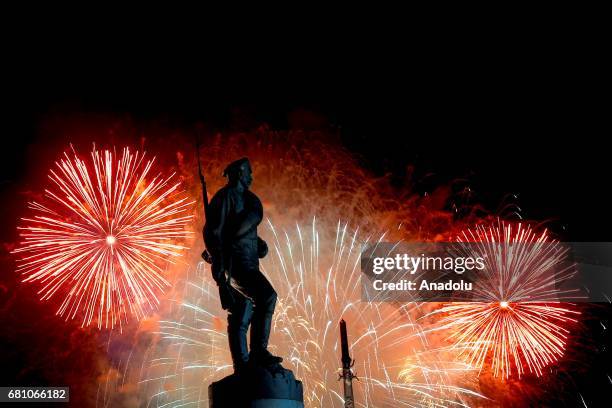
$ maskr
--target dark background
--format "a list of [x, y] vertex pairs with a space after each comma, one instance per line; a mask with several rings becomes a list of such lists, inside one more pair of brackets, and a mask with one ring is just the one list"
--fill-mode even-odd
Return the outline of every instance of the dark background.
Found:
[[295, 127], [295, 111], [307, 112], [296, 125], [338, 128], [346, 146], [361, 155], [364, 164], [379, 174], [391, 172], [400, 183], [408, 163], [414, 166], [421, 189], [467, 176], [477, 201], [495, 211], [507, 193], [515, 194], [526, 218], [553, 221], [551, 228], [567, 241], [611, 240], [609, 194], [610, 167], [607, 140], [610, 134], [607, 82], [603, 80], [604, 65], [599, 50], [569, 40], [556, 45], [534, 43], [528, 48], [486, 48], [486, 54], [467, 49], [463, 53], [442, 48], [434, 61], [428, 55], [404, 61], [400, 52], [384, 60], [377, 53], [368, 58], [344, 58], [340, 55], [307, 53], [287, 59], [269, 59], [268, 54], [256, 55], [257, 49], [243, 55], [210, 55], [189, 49], [161, 50], [128, 44], [119, 50], [60, 49], [57, 43], [37, 45], [35, 49], [21, 50], [4, 81], [3, 141], [0, 182], [4, 185], [18, 182], [24, 169], [25, 149], [40, 139], [40, 123], [45, 118], [75, 113], [109, 113], [129, 116], [137, 121], [162, 120], [191, 127], [197, 121], [222, 129], [250, 129], [264, 122], [277, 129]]
[[[535, 43], [532, 48], [488, 46], [477, 50], [460, 47], [451, 52], [443, 45], [424, 56], [414, 57], [410, 48], [391, 48], [364, 55], [361, 50], [319, 54], [297, 52], [291, 59], [271, 58], [260, 43], [244, 55], [236, 51], [221, 55], [206, 49], [184, 49], [179, 46], [143, 47], [136, 43], [125, 44], [120, 54], [113, 47], [94, 49], [89, 45], [63, 52], [56, 42], [42, 42], [18, 51], [11, 59], [3, 81], [2, 140], [0, 167], [1, 198], [7, 207], [23, 204], [13, 194], [23, 180], [29, 149], [46, 147], [40, 124], [49, 118], [75, 114], [126, 115], [138, 121], [161, 120], [180, 126], [192, 126], [198, 121], [219, 129], [248, 130], [266, 122], [271, 128], [320, 127], [337, 129], [346, 147], [358, 154], [363, 164], [377, 174], [390, 173], [398, 186], [405, 180], [407, 165], [414, 166], [418, 192], [425, 193], [437, 185], [457, 182], [458, 187], [470, 185], [474, 200], [495, 213], [510, 195], [524, 217], [543, 221], [565, 241], [612, 241], [610, 209], [609, 97], [600, 50], [569, 40], [557, 44]], [[610, 308], [601, 305], [584, 311], [588, 337], [571, 351], [579, 361], [570, 361], [560, 379], [562, 392], [548, 393], [549, 404], [580, 405], [580, 394], [591, 404], [610, 392], [610, 332]], [[34, 369], [24, 374], [24, 366], [31, 363], [29, 348], [41, 347], [10, 334], [14, 320], [3, 318], [2, 350], [18, 350], [2, 361], [2, 384], [45, 382], [46, 374]], [[14, 241], [16, 219], [3, 219], [2, 242]], [[76, 367], [68, 355], [63, 361], [69, 369]], [[5, 287], [2, 296], [11, 295]], [[83, 360], [78, 367], [92, 363]]]

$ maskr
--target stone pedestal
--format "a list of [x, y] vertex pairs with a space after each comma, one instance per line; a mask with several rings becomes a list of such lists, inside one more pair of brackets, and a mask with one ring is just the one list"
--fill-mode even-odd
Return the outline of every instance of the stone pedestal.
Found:
[[233, 374], [211, 384], [208, 389], [210, 408], [304, 408], [302, 383], [294, 378], [293, 372], [279, 365], [268, 367], [252, 367], [239, 375]]

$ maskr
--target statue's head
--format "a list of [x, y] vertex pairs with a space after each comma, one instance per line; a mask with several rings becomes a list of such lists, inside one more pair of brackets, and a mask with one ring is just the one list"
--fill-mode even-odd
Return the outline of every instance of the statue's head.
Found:
[[223, 175], [228, 178], [228, 183], [232, 185], [236, 185], [239, 183], [247, 190], [251, 184], [253, 180], [251, 167], [248, 158], [244, 157], [229, 164], [225, 169]]

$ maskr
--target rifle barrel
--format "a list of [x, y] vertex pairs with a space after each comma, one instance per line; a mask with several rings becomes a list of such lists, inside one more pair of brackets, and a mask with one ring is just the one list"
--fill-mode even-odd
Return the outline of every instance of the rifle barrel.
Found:
[[197, 132], [195, 136], [196, 152], [196, 156], [198, 164], [198, 172], [202, 188], [203, 199], [204, 207], [205, 218], [208, 212], [209, 203], [208, 199], [206, 182], [202, 170], [200, 155], [200, 145], [199, 140]]

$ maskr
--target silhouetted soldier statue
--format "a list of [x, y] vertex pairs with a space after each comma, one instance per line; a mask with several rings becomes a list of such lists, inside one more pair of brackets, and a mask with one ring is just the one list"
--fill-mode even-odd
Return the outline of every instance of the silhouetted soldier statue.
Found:
[[[267, 349], [271, 328], [271, 324], [277, 297], [275, 290], [259, 269], [259, 258], [265, 257], [268, 251], [267, 243], [257, 235], [257, 228], [263, 217], [263, 209], [260, 199], [248, 189], [253, 180], [250, 164], [246, 157], [229, 164], [223, 173], [228, 180], [227, 184], [216, 193], [208, 206], [206, 223], [204, 229], [204, 238], [207, 249], [212, 257], [212, 269], [213, 277], [219, 286], [222, 307], [228, 311], [228, 339], [235, 372], [240, 373], [249, 366], [269, 366], [281, 363], [283, 358], [272, 355]], [[246, 334], [251, 325], [250, 340], [250, 354], [247, 348]]]

